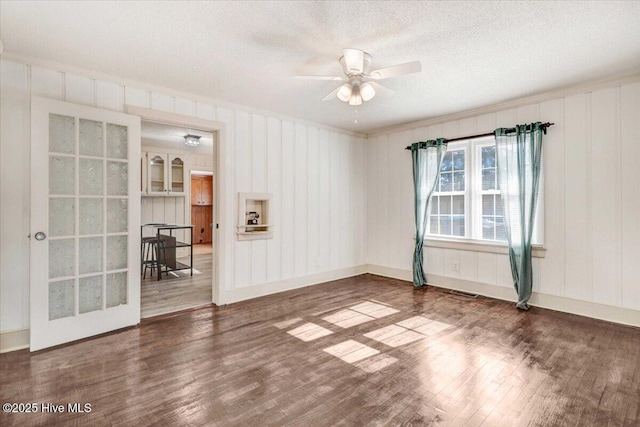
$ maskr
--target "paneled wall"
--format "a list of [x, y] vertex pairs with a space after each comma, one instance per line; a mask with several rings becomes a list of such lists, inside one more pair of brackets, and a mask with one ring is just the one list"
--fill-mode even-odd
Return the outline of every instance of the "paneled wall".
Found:
[[[450, 138], [492, 131], [496, 128], [537, 121], [555, 122], [544, 139], [545, 225], [546, 257], [534, 259], [534, 292], [625, 308], [640, 310], [640, 83], [630, 83], [489, 114], [372, 136], [368, 156], [368, 262], [373, 265], [409, 272], [411, 267], [414, 238], [411, 157], [404, 147], [412, 142], [440, 137]], [[513, 289], [508, 255], [437, 248], [426, 249], [426, 274]], [[454, 260], [459, 263], [459, 271], [453, 271]]]
[[[29, 243], [30, 95], [39, 96], [123, 112], [126, 105], [148, 108], [223, 122], [226, 126], [227, 146], [225, 162], [227, 174], [225, 217], [227, 221], [220, 231], [228, 249], [225, 258], [226, 275], [220, 285], [223, 290], [234, 291], [241, 289], [243, 298], [298, 286], [304, 278], [315, 273], [342, 274], [340, 270], [364, 264], [366, 255], [366, 138], [321, 126], [289, 120], [246, 108], [232, 108], [198, 96], [180, 96], [161, 90], [149, 90], [147, 85], [124, 84], [113, 81], [93, 79], [87, 76], [0, 60], [1, 101], [0, 184], [1, 193], [0, 206], [0, 332], [29, 327]], [[236, 242], [237, 192], [273, 192], [274, 239]], [[151, 211], [142, 210], [155, 219], [161, 210], [166, 220], [180, 211], [179, 206], [172, 211], [154, 200]]]

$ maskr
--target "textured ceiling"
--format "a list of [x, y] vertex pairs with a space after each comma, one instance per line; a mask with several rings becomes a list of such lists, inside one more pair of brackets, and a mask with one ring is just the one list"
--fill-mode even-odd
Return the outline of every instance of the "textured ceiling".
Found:
[[[613, 2], [410, 2], [404, 1], [292, 2], [251, 1], [235, 2], [107, 2], [34, 2], [0, 1], [0, 35], [6, 52], [56, 61], [89, 69], [360, 132], [472, 109], [589, 81], [640, 72], [640, 1]], [[320, 99], [336, 87], [336, 82], [293, 80], [295, 74], [334, 74], [342, 72], [338, 60], [343, 47], [359, 48], [373, 54], [372, 69], [420, 59], [423, 72], [383, 81], [396, 95], [380, 94], [354, 112], [354, 108], [337, 100], [324, 102]]]

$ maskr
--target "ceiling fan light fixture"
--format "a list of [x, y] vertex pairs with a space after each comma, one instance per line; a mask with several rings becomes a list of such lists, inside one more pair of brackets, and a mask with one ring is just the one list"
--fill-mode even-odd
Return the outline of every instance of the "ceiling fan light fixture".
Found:
[[360, 105], [362, 104], [363, 100], [359, 88], [356, 87], [354, 91], [348, 101], [349, 105], [355, 106]]
[[200, 145], [200, 140], [201, 136], [189, 134], [188, 134], [184, 136], [185, 141], [185, 145], [191, 147], [196, 147]]
[[359, 91], [363, 101], [365, 101], [365, 102], [370, 100], [374, 97], [376, 93], [374, 87], [369, 83], [365, 83], [360, 86], [360, 90]]
[[345, 84], [341, 86], [336, 95], [340, 100], [344, 102], [348, 102], [352, 94], [353, 90], [352, 86], [348, 83], [345, 83]]

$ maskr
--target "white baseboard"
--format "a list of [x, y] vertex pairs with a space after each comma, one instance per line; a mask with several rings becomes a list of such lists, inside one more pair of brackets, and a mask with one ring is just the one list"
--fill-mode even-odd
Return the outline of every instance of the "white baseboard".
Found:
[[[597, 319], [636, 327], [640, 327], [640, 311], [626, 308], [613, 306], [552, 295], [534, 292], [529, 302], [533, 306]], [[515, 290], [511, 288], [476, 282], [438, 275], [427, 274], [427, 283], [433, 286], [473, 293], [484, 296], [509, 301], [516, 303], [516, 295]], [[368, 273], [412, 282], [413, 276], [411, 271], [386, 267], [377, 265], [367, 265]]]
[[19, 329], [11, 330], [0, 332], [0, 353], [3, 353], [29, 348], [30, 342], [30, 335], [29, 328], [23, 328]]
[[367, 265], [362, 265], [350, 267], [335, 270], [282, 280], [257, 285], [238, 288], [230, 290], [221, 290], [220, 297], [220, 304], [229, 304], [254, 298], [308, 286], [355, 276], [367, 273]]

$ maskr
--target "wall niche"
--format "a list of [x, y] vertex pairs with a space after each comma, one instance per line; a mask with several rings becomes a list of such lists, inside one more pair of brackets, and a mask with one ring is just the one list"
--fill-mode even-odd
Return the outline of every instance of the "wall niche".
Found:
[[270, 221], [270, 206], [272, 194], [266, 193], [239, 193], [238, 198], [239, 201], [238, 214], [237, 236], [238, 240], [250, 240], [269, 239], [273, 238], [273, 225]]

